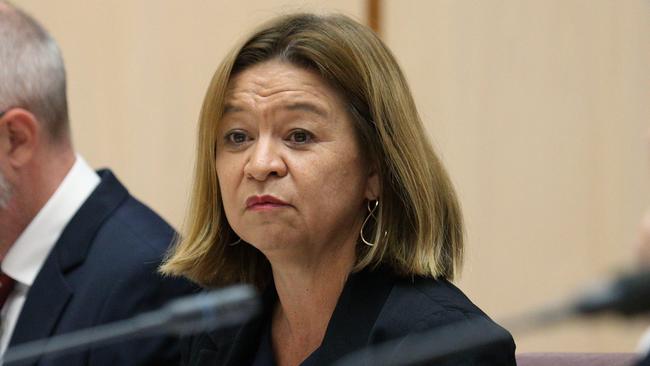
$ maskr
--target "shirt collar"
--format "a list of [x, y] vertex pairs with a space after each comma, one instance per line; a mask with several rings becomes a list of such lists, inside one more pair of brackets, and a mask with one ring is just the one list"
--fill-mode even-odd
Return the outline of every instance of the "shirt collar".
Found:
[[52, 248], [53, 248], [65, 227], [100, 182], [100, 178], [92, 169], [81, 156], [77, 155], [75, 163], [56, 190], [11, 247], [1, 264], [2, 271], [17, 281], [27, 286], [31, 286]]

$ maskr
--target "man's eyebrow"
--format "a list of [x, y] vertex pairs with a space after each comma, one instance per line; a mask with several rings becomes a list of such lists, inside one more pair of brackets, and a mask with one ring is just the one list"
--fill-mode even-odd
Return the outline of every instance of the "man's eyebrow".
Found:
[[284, 109], [291, 111], [303, 111], [313, 113], [322, 117], [327, 117], [328, 115], [327, 110], [318, 105], [313, 103], [307, 102], [296, 102], [285, 105]]

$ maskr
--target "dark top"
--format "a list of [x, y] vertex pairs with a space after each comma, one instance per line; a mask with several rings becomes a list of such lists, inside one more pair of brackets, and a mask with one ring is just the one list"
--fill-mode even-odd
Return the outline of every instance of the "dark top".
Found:
[[[156, 214], [129, 194], [125, 188], [110, 171], [99, 171], [101, 182], [68, 223], [44, 263], [28, 293], [10, 341], [10, 346], [119, 320], [131, 317], [141, 312], [158, 308], [172, 298], [196, 291], [188, 282], [176, 279], [164, 278], [157, 273], [157, 269], [174, 235], [174, 230]], [[65, 355], [41, 358], [21, 365], [58, 366], [108, 366], [177, 365], [181, 356], [176, 337], [156, 336], [72, 353]]]
[[252, 366], [276, 366], [274, 354], [272, 347], [271, 338], [271, 327], [267, 326], [261, 338], [259, 347], [256, 353], [253, 361]]
[[[416, 337], [421, 332], [446, 326], [450, 324], [478, 324], [478, 333], [493, 334], [498, 333], [502, 335], [499, 341], [485, 346], [458, 353], [451, 358], [423, 363], [427, 365], [497, 365], [501, 366], [516, 365], [514, 354], [515, 345], [509, 333], [492, 321], [457, 288], [446, 280], [436, 280], [424, 278], [406, 279], [399, 278], [387, 270], [363, 271], [349, 276], [330, 320], [322, 344], [301, 365], [306, 366], [329, 365], [351, 352], [390, 340], [407, 336]], [[266, 291], [264, 313], [240, 327], [203, 334], [184, 340], [182, 347], [182, 364], [197, 366], [217, 365], [232, 366], [247, 366], [257, 362], [263, 362], [265, 349], [262, 341], [277, 296], [274, 291]], [[463, 343], [463, 334], [449, 334]], [[399, 357], [400, 351], [398, 346], [393, 354]]]

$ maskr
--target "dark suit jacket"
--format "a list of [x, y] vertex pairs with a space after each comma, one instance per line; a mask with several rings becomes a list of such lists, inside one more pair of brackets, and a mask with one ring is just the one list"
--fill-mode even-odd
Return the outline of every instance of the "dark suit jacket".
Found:
[[[389, 270], [367, 270], [350, 276], [343, 290], [328, 326], [324, 339], [320, 347], [305, 360], [301, 365], [330, 365], [348, 353], [389, 340], [409, 336], [416, 336], [420, 332], [456, 323], [476, 322], [488, 333], [500, 332], [504, 336], [499, 342], [458, 354], [453, 358], [424, 363], [432, 365], [490, 365], [507, 366], [516, 364], [514, 356], [515, 346], [510, 334], [493, 322], [458, 289], [447, 281], [418, 278], [413, 280], [396, 278]], [[272, 291], [271, 295], [266, 295], [265, 313], [239, 328], [196, 336], [184, 341], [182, 351], [183, 365], [202, 366], [212, 365], [239, 366], [251, 365], [259, 346], [262, 334], [268, 329], [270, 314], [276, 294]], [[399, 357], [399, 349], [395, 349], [394, 355]], [[457, 342], [462, 342], [462, 337], [451, 335], [459, 338]]]
[[[131, 317], [140, 312], [155, 309], [170, 299], [194, 291], [186, 281], [166, 279], [157, 274], [157, 268], [174, 235], [173, 229], [155, 213], [131, 196], [110, 171], [100, 171], [101, 182], [67, 225], [46, 260], [29, 291], [10, 341], [10, 347], [25, 342]], [[45, 357], [27, 364], [44, 366], [111, 365], [178, 365], [179, 352], [176, 339], [159, 337], [108, 346], [56, 357]]]
[[650, 366], [650, 354], [646, 355], [641, 357], [644, 357], [635, 365], [640, 366]]

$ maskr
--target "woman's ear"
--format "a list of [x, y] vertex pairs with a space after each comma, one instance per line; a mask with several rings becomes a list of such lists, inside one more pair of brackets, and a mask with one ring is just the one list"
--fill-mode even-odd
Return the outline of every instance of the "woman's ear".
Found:
[[365, 198], [371, 201], [377, 200], [381, 192], [379, 175], [376, 168], [373, 167], [369, 170], [367, 183], [366, 187]]

